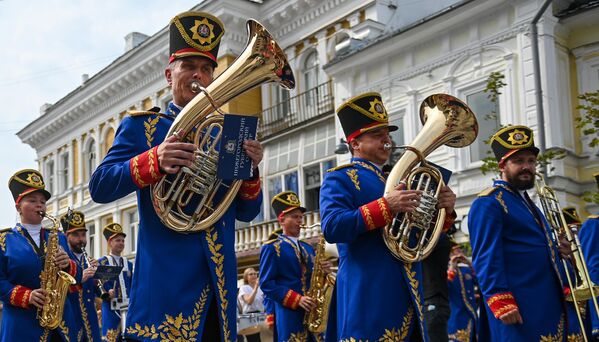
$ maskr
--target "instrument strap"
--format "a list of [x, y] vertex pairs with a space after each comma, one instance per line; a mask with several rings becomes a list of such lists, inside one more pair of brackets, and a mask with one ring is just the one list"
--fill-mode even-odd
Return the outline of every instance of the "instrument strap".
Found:
[[44, 260], [45, 256], [45, 241], [44, 237], [45, 233], [45, 229], [42, 227], [40, 231], [40, 244], [39, 248], [29, 233], [26, 228], [25, 228], [19, 224], [18, 223], [17, 228], [17, 229], [21, 235], [25, 237], [28, 241], [34, 250], [34, 251], [38, 256], [40, 260]]

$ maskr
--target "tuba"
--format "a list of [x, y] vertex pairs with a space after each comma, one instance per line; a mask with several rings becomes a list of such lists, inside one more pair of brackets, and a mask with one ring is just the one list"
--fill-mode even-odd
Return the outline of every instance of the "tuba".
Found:
[[40, 309], [38, 309], [37, 316], [41, 327], [47, 329], [54, 329], [59, 326], [63, 318], [63, 314], [66, 297], [70, 285], [74, 285], [77, 281], [69, 274], [60, 270], [55, 265], [55, 259], [60, 247], [58, 239], [58, 232], [60, 225], [58, 219], [40, 211], [40, 215], [49, 219], [52, 223], [46, 247], [46, 253], [43, 270], [40, 274], [40, 288], [46, 290], [48, 296], [46, 304]]
[[[326, 250], [327, 245], [323, 235], [321, 235], [316, 246], [316, 254], [314, 260], [314, 266], [311, 277], [310, 287], [305, 295], [314, 299], [316, 303], [316, 308], [306, 313], [304, 317], [304, 325], [311, 333], [321, 333], [325, 331], [327, 326], [329, 311], [336, 279], [334, 275], [325, 273], [321, 265], [321, 261], [333, 256], [337, 256], [337, 251]], [[321, 224], [319, 223], [305, 228], [310, 228]]]
[[385, 193], [392, 191], [402, 181], [406, 181], [406, 189], [421, 190], [422, 194], [420, 206], [412, 213], [399, 213], [382, 231], [384, 240], [392, 255], [401, 260], [409, 263], [419, 261], [427, 257], [432, 251], [436, 245], [443, 228], [446, 214], [445, 209], [436, 209], [437, 199], [441, 189], [445, 185], [441, 174], [437, 168], [431, 166], [425, 159], [427, 155], [443, 144], [455, 148], [468, 146], [475, 140], [478, 134], [478, 125], [475, 115], [465, 103], [455, 97], [445, 94], [435, 94], [426, 98], [420, 106], [420, 118], [424, 126], [409, 146], [399, 147], [407, 149], [390, 172], [385, 185]]
[[[205, 88], [196, 83], [192, 84], [192, 90], [200, 92], [182, 110], [176, 118], [166, 136], [176, 135], [180, 141], [193, 142], [196, 146], [195, 159], [191, 167], [183, 167], [173, 176], [165, 176], [156, 184], [152, 186], [153, 205], [157, 215], [166, 226], [178, 232], [187, 233], [206, 230], [216, 223], [224, 214], [236, 196], [242, 181], [238, 180], [229, 183], [217, 178], [218, 150], [223, 127], [224, 116], [219, 107], [239, 95], [263, 83], [274, 82], [287, 89], [293, 89], [295, 85], [294, 76], [285, 54], [267, 30], [257, 21], [251, 19], [247, 21], [248, 42], [244, 50], [231, 66], [215, 79], [211, 85]], [[220, 202], [213, 203], [219, 193]]]
[[580, 303], [590, 299], [595, 308], [595, 313], [599, 316], [599, 305], [596, 297], [599, 295], [599, 286], [593, 283], [582, 251], [580, 242], [577, 235], [573, 232], [566, 222], [558, 199], [553, 189], [547, 185], [542, 174], [538, 173], [536, 175], [535, 185], [543, 210], [556, 241], [559, 241], [559, 236], [565, 236], [571, 246], [573, 261], [571, 265], [576, 276], [574, 279], [569, 274], [566, 260], [562, 258], [561, 260], [563, 264], [570, 292], [566, 297], [567, 301], [573, 302], [577, 316], [585, 341], [587, 341], [583, 316], [584, 309]]

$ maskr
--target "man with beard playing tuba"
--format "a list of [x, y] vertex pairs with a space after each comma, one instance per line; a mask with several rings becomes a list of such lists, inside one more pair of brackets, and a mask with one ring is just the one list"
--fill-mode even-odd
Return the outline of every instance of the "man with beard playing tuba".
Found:
[[[233, 341], [236, 335], [236, 258], [234, 248], [234, 236], [235, 220], [250, 221], [259, 213], [262, 197], [257, 167], [262, 158], [262, 145], [257, 141], [245, 140], [243, 146], [255, 169], [253, 178], [243, 181], [240, 190], [222, 217], [210, 229], [193, 234], [181, 234], [166, 227], [154, 211], [151, 187], [168, 174], [177, 173], [181, 167], [193, 165], [195, 144], [178, 141], [177, 134], [165, 137], [176, 116], [197, 94], [192, 90], [198, 82], [203, 88], [212, 84], [220, 41], [224, 33], [223, 25], [218, 18], [204, 12], [183, 12], [170, 21], [170, 58], [165, 73], [166, 79], [172, 90], [173, 99], [163, 115], [156, 108], [147, 112], [136, 112], [124, 118], [119, 127], [112, 147], [91, 178], [89, 186], [91, 196], [96, 203], [107, 203], [120, 199], [135, 191], [137, 195], [140, 221], [135, 264], [125, 336], [132, 340], [154, 341], [166, 336], [178, 336], [211, 341]], [[220, 200], [218, 194], [213, 202]]]
[[[324, 179], [320, 195], [320, 209], [324, 236], [329, 243], [337, 243], [339, 259], [336, 287], [337, 304], [336, 329], [329, 324], [328, 332], [336, 330], [337, 336], [331, 338], [337, 341], [363, 340], [376, 341], [421, 339], [429, 340], [423, 323], [422, 310], [423, 299], [421, 266], [419, 262], [405, 263], [395, 258], [385, 244], [380, 229], [391, 222], [396, 213], [413, 211], [420, 205], [421, 191], [407, 190], [403, 183], [385, 196], [384, 191], [386, 180], [380, 169], [391, 155], [389, 131], [397, 130], [397, 126], [389, 125], [387, 113], [379, 93], [372, 92], [359, 95], [348, 100], [336, 110], [352, 154], [351, 163], [330, 169]], [[455, 196], [448, 186], [441, 189], [437, 208], [446, 208], [449, 214], [443, 226], [447, 229], [453, 224]]]
[[527, 191], [534, 186], [539, 149], [534, 146], [533, 131], [526, 126], [516, 125], [500, 129], [491, 139], [491, 147], [498, 162], [501, 178], [494, 181], [494, 186], [481, 192], [469, 211], [468, 223], [473, 253], [473, 265], [476, 270], [484, 305], [480, 313], [480, 330], [479, 337], [481, 341], [537, 341], [541, 340], [564, 341], [568, 338], [568, 324], [576, 324], [576, 317], [568, 317], [564, 298], [565, 274], [563, 265], [559, 260], [558, 247], [551, 237], [552, 233], [544, 215], [529, 197]]

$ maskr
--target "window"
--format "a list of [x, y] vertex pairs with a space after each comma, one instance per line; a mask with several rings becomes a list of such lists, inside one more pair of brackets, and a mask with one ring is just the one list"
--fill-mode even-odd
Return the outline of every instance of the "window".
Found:
[[87, 236], [88, 241], [87, 242], [87, 251], [89, 256], [93, 258], [96, 258], [95, 252], [96, 236], [97, 236], [96, 231], [95, 223], [93, 222], [88, 222], [90, 223], [86, 223], [86, 228], [88, 229]]
[[54, 160], [50, 160], [46, 162], [45, 171], [45, 177], [47, 188], [50, 193], [54, 192]]
[[124, 229], [127, 236], [126, 238], [125, 249], [128, 252], [125, 254], [136, 253], [136, 245], [138, 229], [139, 222], [139, 218], [137, 209], [136, 208], [125, 213], [126, 217], [125, 216], [126, 221]]
[[91, 176], [97, 165], [96, 152], [96, 145], [94, 140], [91, 140], [88, 145], [87, 149], [85, 151], [85, 172], [86, 178], [84, 179], [88, 180], [91, 179]]
[[64, 193], [62, 192], [68, 191], [67, 190], [69, 186], [69, 153], [64, 153], [60, 155], [60, 161], [59, 184], [59, 193]]
[[304, 154], [304, 162], [308, 162], [324, 158], [328, 156], [333, 155], [336, 147], [336, 135], [334, 121], [331, 121], [326, 124], [318, 126], [305, 133]]
[[336, 160], [332, 159], [304, 168], [304, 182], [305, 198], [304, 207], [309, 211], [314, 211], [319, 209], [319, 201], [322, 179], [327, 170], [336, 166]]
[[272, 198], [279, 193], [285, 191], [293, 191], [297, 194], [299, 192], [298, 181], [298, 175], [297, 171], [293, 171], [282, 175], [279, 175], [268, 178], [267, 184], [268, 186], [268, 200], [267, 202], [270, 208], [270, 216], [272, 219], [276, 219], [276, 216], [270, 204], [272, 202]]
[[480, 91], [466, 96], [466, 102], [473, 112], [476, 113], [479, 125], [479, 130], [478, 137], [470, 146], [470, 158], [471, 162], [478, 161], [490, 156], [491, 150], [489, 145], [485, 143], [491, 136], [499, 130], [500, 126], [499, 109], [499, 105], [490, 101], [486, 93]]
[[268, 168], [267, 174], [274, 174], [281, 171], [287, 170], [298, 165], [299, 145], [299, 135], [297, 134], [287, 139], [282, 140], [277, 143], [274, 143], [271, 151], [269, 151]]
[[[319, 64], [318, 55], [316, 51], [312, 51], [305, 60], [303, 73], [304, 89], [304, 93], [312, 89], [317, 87], [318, 83], [319, 74]], [[307, 106], [312, 106], [316, 104], [316, 92], [309, 92], [305, 98], [306, 103], [304, 104]]]
[[[390, 115], [390, 124], [393, 125], [398, 126], [397, 130], [390, 133], [391, 138], [393, 146], [400, 146], [405, 145], [404, 131], [405, 127], [404, 128], [403, 118], [405, 113], [402, 109], [399, 113]], [[394, 165], [399, 159], [403, 153], [403, 149], [392, 149], [391, 155], [387, 164]]]
[[290, 100], [289, 102], [290, 95], [290, 91], [284, 88], [277, 85], [273, 85], [274, 89], [274, 107], [275, 105], [274, 112], [275, 116], [274, 120], [276, 121], [282, 119], [290, 114]]

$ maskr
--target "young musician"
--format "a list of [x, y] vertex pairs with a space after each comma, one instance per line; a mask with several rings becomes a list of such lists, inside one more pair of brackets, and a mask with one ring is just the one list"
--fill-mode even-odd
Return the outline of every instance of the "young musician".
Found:
[[[40, 274], [44, 269], [49, 233], [49, 228], [42, 226], [42, 213], [46, 212], [46, 201], [52, 196], [46, 189], [42, 175], [37, 170], [25, 169], [15, 173], [9, 180], [9, 188], [15, 201], [15, 207], [21, 220], [15, 227], [0, 230], [0, 299], [3, 303], [2, 322], [0, 333], [0, 341], [6, 342], [19, 341], [75, 341], [77, 337], [77, 326], [69, 299], [65, 301], [62, 320], [57, 328], [52, 330], [42, 328], [37, 317], [38, 312], [49, 300], [47, 290], [40, 288]], [[76, 281], [81, 282], [82, 269], [77, 266], [69, 249], [65, 235], [59, 231], [58, 236], [59, 248], [54, 257], [55, 266], [75, 277]]]

